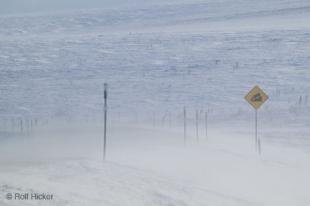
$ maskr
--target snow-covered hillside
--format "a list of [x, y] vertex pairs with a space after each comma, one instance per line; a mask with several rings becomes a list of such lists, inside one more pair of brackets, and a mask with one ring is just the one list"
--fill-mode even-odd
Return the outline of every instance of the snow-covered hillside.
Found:
[[[96, 205], [100, 202], [105, 205], [279, 205], [309, 205], [308, 188], [310, 129], [310, 2], [306, 0], [275, 0], [250, 1], [246, 0], [196, 1], [183, 0], [179, 1], [159, 1], [140, 4], [138, 0], [130, 5], [105, 9], [95, 9], [0, 16], [0, 205], [21, 205], [18, 201], [5, 201], [5, 193], [23, 191], [53, 192], [57, 198], [49, 205]], [[244, 99], [245, 94], [256, 84], [260, 85], [270, 97], [259, 111], [259, 134], [263, 143], [263, 155], [259, 157], [252, 148], [254, 111]], [[108, 163], [101, 164], [101, 149], [103, 105], [103, 82], [109, 83], [109, 122], [108, 126], [109, 148]], [[188, 148], [183, 147], [183, 106], [188, 110]], [[209, 137], [205, 138], [204, 111], [208, 111]], [[199, 115], [198, 143], [194, 128], [196, 109]], [[43, 205], [43, 202], [22, 202], [31, 205]]]

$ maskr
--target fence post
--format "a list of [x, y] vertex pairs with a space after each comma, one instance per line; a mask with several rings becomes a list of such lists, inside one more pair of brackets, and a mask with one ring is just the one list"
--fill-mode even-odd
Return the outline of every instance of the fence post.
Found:
[[186, 107], [184, 107], [183, 110], [183, 116], [184, 126], [183, 124], [184, 128], [184, 132], [183, 130], [184, 134], [184, 146], [186, 146], [187, 138], [187, 118]]
[[108, 88], [108, 84], [106, 83], [104, 83], [104, 135], [103, 152], [103, 158], [105, 162], [106, 158], [106, 154], [107, 138], [107, 98], [108, 94], [107, 90]]
[[199, 142], [199, 112], [200, 111], [196, 110], [196, 134], [197, 142]]

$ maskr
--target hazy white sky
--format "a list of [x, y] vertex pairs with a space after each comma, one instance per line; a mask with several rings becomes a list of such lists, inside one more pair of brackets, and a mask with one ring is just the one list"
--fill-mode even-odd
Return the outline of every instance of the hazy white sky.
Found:
[[23, 13], [34, 12], [55, 11], [71, 9], [77, 9], [98, 8], [111, 8], [128, 7], [132, 7], [146, 5], [173, 3], [188, 3], [206, 1], [217, 1], [215, 0], [0, 0], [0, 14], [10, 14]]
[[133, 4], [137, 4], [139, 2], [146, 2], [141, 0], [134, 1], [126, 0], [0, 0], [0, 14], [22, 13], [29, 12], [37, 12], [48, 11], [68, 9], [72, 9], [95, 8], [106, 8], [117, 7], [128, 6]]

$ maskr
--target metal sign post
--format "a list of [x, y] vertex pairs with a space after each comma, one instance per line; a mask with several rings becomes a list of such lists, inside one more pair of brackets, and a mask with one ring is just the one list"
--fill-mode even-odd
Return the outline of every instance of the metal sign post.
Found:
[[258, 137], [258, 111], [259, 110], [255, 109], [255, 146], [256, 150], [260, 155], [260, 148], [259, 144], [260, 146], [260, 141]]
[[261, 144], [260, 137], [258, 137], [258, 109], [267, 101], [269, 97], [267, 95], [262, 89], [257, 86], [255, 86], [245, 97], [246, 101], [255, 109], [255, 149], [260, 155], [261, 153]]
[[104, 85], [104, 134], [103, 151], [103, 160], [106, 160], [106, 154], [107, 138], [107, 97], [108, 93], [107, 95], [108, 84], [106, 82]]

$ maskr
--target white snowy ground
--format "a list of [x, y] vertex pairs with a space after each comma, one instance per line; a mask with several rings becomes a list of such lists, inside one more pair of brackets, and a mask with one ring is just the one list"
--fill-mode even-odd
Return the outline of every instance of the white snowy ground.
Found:
[[[146, 127], [122, 126], [110, 129], [108, 145], [107, 162], [102, 164], [102, 131], [96, 127], [80, 127], [49, 129], [38, 131], [32, 137], [25, 137], [21, 139], [4, 141], [1, 145], [1, 167], [0, 172], [1, 192], [0, 201], [1, 205], [145, 205], [268, 205], [310, 205], [309, 189], [310, 156], [308, 152], [287, 146], [274, 144], [263, 138], [262, 153], [261, 157], [254, 152], [253, 137], [249, 130], [247, 135], [237, 134], [228, 130], [219, 132], [217, 128], [210, 128], [209, 138], [203, 137], [203, 131], [200, 131], [200, 138], [198, 143], [193, 131], [190, 131], [186, 146], [184, 149], [182, 129], [171, 129]], [[50, 193], [54, 194], [54, 201], [29, 201], [5, 200], [5, 194], [17, 192], [29, 192]]]
[[[309, 152], [310, 102], [310, 2], [303, 0], [223, 1], [172, 1], [151, 6], [144, 5], [118, 9], [99, 9], [42, 14], [30, 14], [0, 17], [0, 110], [1, 117], [0, 136], [0, 205], [108, 205], [170, 205], [268, 205], [310, 206]], [[259, 84], [271, 97], [259, 112], [259, 133], [263, 142], [262, 156], [258, 156], [253, 150], [253, 111], [242, 98], [254, 84]], [[190, 139], [184, 149], [182, 129], [182, 106], [188, 106], [188, 122], [192, 128], [195, 109], [208, 109], [210, 125], [209, 138], [204, 140], [203, 127], [200, 132], [201, 139], [198, 144], [193, 131], [189, 131]], [[101, 163], [102, 131], [98, 128], [102, 115], [102, 84], [105, 80], [110, 84], [109, 115], [113, 120], [109, 123], [108, 162]], [[5, 195], [10, 192], [49, 192], [55, 195], [54, 201], [7, 201]], [[24, 124], [31, 119], [40, 121], [33, 133], [19, 135], [18, 122], [23, 119]], [[172, 128], [166, 128], [171, 114]], [[63, 122], [63, 126], [54, 126], [55, 122]], [[149, 127], [155, 121], [155, 127]], [[77, 122], [80, 126], [72, 126]], [[158, 126], [165, 124], [165, 128]]]

